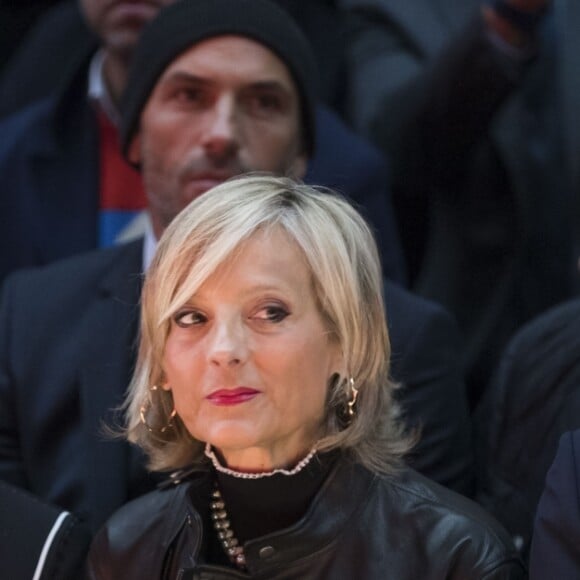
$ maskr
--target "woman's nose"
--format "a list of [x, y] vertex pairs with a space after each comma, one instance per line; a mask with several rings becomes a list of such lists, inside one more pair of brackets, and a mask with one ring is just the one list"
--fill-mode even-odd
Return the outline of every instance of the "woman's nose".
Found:
[[213, 334], [209, 350], [209, 358], [212, 363], [221, 366], [229, 367], [244, 363], [247, 357], [247, 349], [245, 333], [241, 322], [229, 321], [216, 322], [213, 330]]

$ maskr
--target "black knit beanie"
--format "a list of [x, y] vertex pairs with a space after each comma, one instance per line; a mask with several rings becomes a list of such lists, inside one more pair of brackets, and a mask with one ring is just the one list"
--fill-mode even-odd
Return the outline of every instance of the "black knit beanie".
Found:
[[250, 38], [272, 50], [287, 66], [295, 82], [301, 100], [302, 122], [302, 132], [306, 153], [310, 155], [314, 149], [315, 132], [314, 113], [317, 75], [314, 56], [307, 40], [290, 16], [280, 8], [267, 0], [179, 0], [162, 10], [143, 32], [134, 55], [121, 105], [121, 146], [123, 154], [127, 158], [130, 143], [138, 128], [141, 114], [159, 78], [170, 63], [182, 53], [200, 41], [216, 36], [231, 34]]

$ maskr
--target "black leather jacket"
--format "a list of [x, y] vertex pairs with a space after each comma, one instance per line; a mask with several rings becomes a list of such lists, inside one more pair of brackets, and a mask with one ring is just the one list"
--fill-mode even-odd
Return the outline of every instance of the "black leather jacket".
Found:
[[336, 464], [303, 519], [290, 528], [247, 542], [244, 547], [249, 574], [203, 562], [203, 521], [210, 495], [211, 477], [208, 471], [195, 472], [188, 480], [164, 490], [155, 491], [128, 504], [116, 513], [96, 536], [89, 555], [88, 576], [94, 580], [143, 580], [169, 579], [212, 580], [242, 578], [270, 580], [326, 579], [331, 580], [436, 580], [521, 579], [527, 576], [507, 533], [475, 504], [437, 485], [408, 469], [389, 477], [377, 476], [360, 466], [341, 458]]

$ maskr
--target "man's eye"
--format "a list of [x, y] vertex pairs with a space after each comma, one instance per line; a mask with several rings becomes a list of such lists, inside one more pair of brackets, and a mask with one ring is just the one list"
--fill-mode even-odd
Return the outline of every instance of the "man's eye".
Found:
[[194, 104], [199, 105], [203, 104], [205, 97], [203, 91], [193, 88], [180, 88], [174, 92], [174, 99], [181, 103], [188, 104]]
[[250, 98], [249, 103], [250, 110], [255, 114], [269, 114], [276, 113], [282, 110], [282, 104], [280, 98], [275, 95], [264, 94], [262, 95], [256, 95]]
[[196, 325], [202, 324], [207, 321], [207, 318], [202, 314], [196, 311], [189, 310], [178, 312], [174, 317], [174, 322], [179, 326], [183, 328], [187, 328]]
[[272, 109], [276, 109], [280, 108], [280, 101], [278, 97], [271, 95], [264, 95], [257, 97], [257, 101], [262, 108]]
[[263, 308], [256, 314], [255, 318], [261, 320], [275, 323], [280, 322], [286, 318], [290, 313], [284, 308], [280, 306], [268, 306]]

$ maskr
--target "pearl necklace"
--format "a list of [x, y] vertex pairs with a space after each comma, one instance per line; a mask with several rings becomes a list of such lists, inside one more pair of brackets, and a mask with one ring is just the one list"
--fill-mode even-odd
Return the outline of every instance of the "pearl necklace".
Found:
[[246, 479], [258, 479], [266, 477], [270, 477], [277, 474], [281, 474], [287, 476], [291, 476], [296, 474], [302, 470], [311, 460], [317, 452], [316, 445], [312, 447], [310, 451], [301, 461], [297, 463], [295, 467], [290, 470], [282, 468], [278, 468], [268, 472], [252, 473], [241, 472], [230, 469], [221, 465], [210, 444], [206, 443], [204, 454], [212, 461], [213, 466], [217, 471], [237, 478]]
[[212, 501], [210, 502], [211, 516], [213, 524], [223, 548], [230, 561], [239, 569], [243, 571], [246, 570], [246, 561], [243, 547], [239, 543], [232, 530], [231, 525], [220, 490], [216, 481], [214, 484], [214, 489], [212, 493]]

